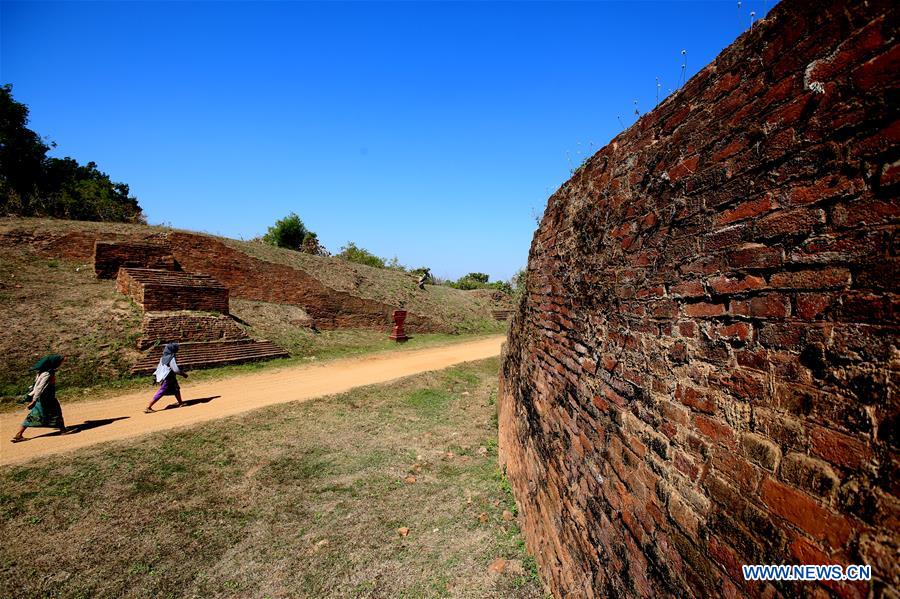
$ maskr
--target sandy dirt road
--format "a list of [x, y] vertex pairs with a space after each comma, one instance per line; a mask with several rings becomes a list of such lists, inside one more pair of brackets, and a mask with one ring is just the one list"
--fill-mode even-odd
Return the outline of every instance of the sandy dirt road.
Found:
[[498, 355], [506, 336], [493, 336], [482, 339], [439, 347], [345, 359], [318, 365], [306, 365], [236, 376], [193, 384], [190, 378], [182, 379], [182, 397], [189, 405], [175, 409], [161, 409], [174, 403], [174, 398], [164, 397], [154, 407], [160, 410], [153, 414], [144, 414], [143, 410], [156, 389], [148, 385], [146, 390], [100, 401], [62, 404], [66, 425], [80, 427], [77, 433], [62, 436], [54, 435], [51, 429], [28, 429], [24, 435], [31, 440], [15, 444], [10, 441], [25, 415], [25, 410], [0, 414], [0, 465], [24, 462], [40, 456], [64, 452], [99, 443], [127, 438], [231, 415], [274, 404], [308, 399], [343, 392], [355, 387], [381, 383], [423, 372], [442, 369], [463, 362], [483, 359]]

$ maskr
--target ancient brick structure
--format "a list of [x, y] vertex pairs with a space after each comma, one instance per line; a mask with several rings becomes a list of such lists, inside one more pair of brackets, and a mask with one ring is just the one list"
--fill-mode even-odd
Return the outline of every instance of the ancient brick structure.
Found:
[[117, 279], [117, 290], [133, 299], [147, 311], [193, 310], [218, 312], [227, 315], [229, 310], [228, 297], [228, 289], [209, 275], [174, 271], [134, 268], [120, 268]]
[[[900, 54], [896, 11], [888, 1], [783, 2], [674, 95], [595, 155], [551, 198], [530, 252], [525, 296], [513, 320], [503, 362], [499, 403], [501, 456], [518, 501], [527, 544], [556, 597], [896, 596], [900, 587], [900, 423], [898, 403], [898, 238], [900, 175]], [[741, 564], [871, 564], [873, 582], [749, 583], [743, 580]]]
[[[386, 329], [392, 325], [391, 313], [397, 307], [329, 288], [316, 278], [302, 270], [256, 259], [213, 238], [187, 233], [173, 232], [168, 235], [168, 241], [183, 268], [210, 275], [228, 286], [234, 297], [253, 300], [301, 306], [313, 319], [317, 327], [324, 329], [373, 327]], [[420, 315], [409, 313], [405, 326], [408, 330], [419, 332], [445, 330], [445, 327]]]
[[94, 267], [97, 278], [116, 278], [120, 267], [148, 268], [152, 269], [177, 270], [177, 263], [169, 248], [165, 244], [119, 241], [96, 241], [94, 251]]
[[[190, 342], [180, 344], [177, 357], [178, 364], [186, 369], [205, 368], [288, 357], [288, 352], [276, 345], [266, 340], [256, 340], [248, 339], [225, 340], [209, 342]], [[132, 368], [132, 374], [148, 374], [153, 372], [156, 368], [163, 351], [163, 347], [155, 347], [146, 353]]]
[[[300, 306], [311, 316], [317, 328], [326, 329], [359, 327], [389, 330], [392, 324], [390, 314], [397, 307], [334, 289], [301, 269], [257, 259], [229, 246], [211, 236], [176, 231], [163, 233], [142, 228], [124, 228], [129, 232], [111, 233], [93, 229], [60, 233], [43, 232], [36, 234], [28, 231], [14, 230], [0, 234], [0, 245], [28, 244], [47, 255], [85, 262], [93, 261], [96, 242], [110, 241], [119, 244], [134, 243], [163, 245], [171, 251], [179, 268], [187, 271], [208, 274], [229, 287], [230, 297]], [[452, 327], [420, 314], [409, 312], [405, 326], [409, 332], [451, 332]]]
[[143, 349], [173, 341], [180, 342], [230, 340], [244, 339], [248, 337], [245, 331], [238, 326], [230, 316], [206, 314], [186, 311], [173, 313], [145, 313], [142, 324], [142, 335], [137, 344], [138, 349]]

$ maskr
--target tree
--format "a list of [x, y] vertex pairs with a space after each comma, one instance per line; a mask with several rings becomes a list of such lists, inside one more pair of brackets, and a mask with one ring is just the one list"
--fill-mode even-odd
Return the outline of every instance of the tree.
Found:
[[525, 268], [522, 268], [517, 271], [509, 281], [512, 292], [513, 295], [517, 298], [524, 294], [527, 278], [527, 272]]
[[7, 213], [29, 216], [48, 216], [73, 219], [99, 221], [144, 222], [142, 211], [136, 199], [130, 196], [128, 185], [111, 181], [108, 175], [98, 170], [96, 163], [90, 162], [84, 167], [72, 158], [47, 158], [50, 147], [36, 133], [27, 127], [28, 107], [12, 98], [12, 85], [0, 86], [0, 214]]
[[8, 84], [0, 87], [0, 201], [7, 211], [28, 214], [32, 200], [38, 193], [38, 185], [42, 178], [46, 153], [50, 149], [35, 132], [27, 128], [28, 107], [12, 98], [12, 86]]
[[359, 247], [353, 241], [348, 241], [347, 245], [343, 246], [337, 257], [344, 259], [351, 262], [362, 264], [378, 268], [385, 268], [385, 260], [373, 254], [367, 250]]
[[327, 256], [330, 254], [327, 250], [319, 241], [316, 233], [312, 232], [308, 232], [304, 238], [300, 250], [301, 252], [313, 255]]
[[279, 220], [271, 227], [269, 227], [267, 232], [262, 238], [264, 242], [275, 246], [299, 251], [307, 235], [311, 233], [305, 226], [299, 217], [296, 213], [291, 212], [288, 216]]
[[462, 278], [471, 280], [477, 283], [481, 283], [486, 284], [489, 280], [489, 275], [484, 273], [476, 272], [470, 272]]

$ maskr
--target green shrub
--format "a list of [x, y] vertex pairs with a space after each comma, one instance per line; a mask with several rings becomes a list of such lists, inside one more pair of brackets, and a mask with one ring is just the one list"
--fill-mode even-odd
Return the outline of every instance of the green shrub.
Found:
[[269, 227], [267, 233], [261, 238], [264, 242], [278, 247], [296, 250], [300, 250], [305, 239], [309, 234], [316, 235], [307, 229], [298, 215], [292, 212], [284, 218], [279, 220], [271, 227]]
[[373, 254], [367, 250], [359, 247], [353, 241], [348, 241], [347, 245], [343, 246], [340, 253], [336, 256], [348, 261], [378, 268], [386, 268], [385, 260]]

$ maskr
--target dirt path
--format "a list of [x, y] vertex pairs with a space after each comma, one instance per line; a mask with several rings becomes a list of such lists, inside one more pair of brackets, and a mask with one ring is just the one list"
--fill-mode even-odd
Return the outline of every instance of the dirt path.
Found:
[[0, 415], [0, 465], [22, 462], [39, 456], [68, 451], [98, 443], [122, 439], [236, 414], [272, 404], [303, 400], [346, 391], [354, 387], [381, 383], [426, 371], [442, 369], [458, 363], [483, 359], [498, 355], [505, 336], [493, 336], [475, 341], [434, 348], [340, 360], [322, 365], [302, 366], [249, 374], [192, 384], [190, 378], [182, 380], [182, 396], [190, 405], [177, 409], [160, 409], [175, 402], [172, 397], [164, 397], [155, 405], [161, 410], [153, 414], [144, 414], [143, 410], [156, 389], [148, 385], [145, 391], [94, 402], [81, 402], [62, 406], [67, 425], [81, 425], [78, 433], [57, 437], [48, 429], [31, 429], [26, 431], [26, 437], [51, 434], [13, 445], [10, 441], [26, 412], [7, 413]]

